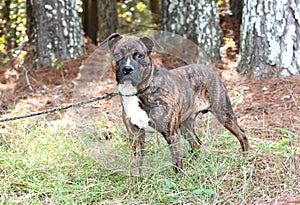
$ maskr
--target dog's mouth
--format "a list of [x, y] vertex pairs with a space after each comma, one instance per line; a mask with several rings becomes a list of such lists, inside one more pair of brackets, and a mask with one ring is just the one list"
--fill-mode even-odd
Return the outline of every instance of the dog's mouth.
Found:
[[138, 90], [137, 89], [132, 83], [132, 81], [128, 80], [124, 81], [123, 82], [118, 84], [118, 91], [119, 91], [121, 95], [126, 96], [132, 96], [136, 94], [137, 94]]

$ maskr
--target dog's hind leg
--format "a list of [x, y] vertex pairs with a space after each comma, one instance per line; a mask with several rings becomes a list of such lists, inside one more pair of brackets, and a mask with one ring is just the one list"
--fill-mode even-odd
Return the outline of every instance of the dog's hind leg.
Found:
[[249, 145], [247, 137], [243, 130], [241, 129], [237, 123], [237, 121], [235, 117], [233, 116], [231, 116], [225, 123], [224, 125], [232, 134], [236, 136], [239, 141], [243, 151], [246, 152], [249, 150]]
[[245, 152], [249, 150], [249, 145], [247, 137], [243, 130], [240, 127], [237, 122], [237, 120], [232, 109], [231, 104], [227, 95], [226, 95], [224, 100], [222, 104], [217, 105], [213, 106], [211, 111], [224, 126], [226, 128], [234, 135], [235, 135], [238, 140], [239, 140], [242, 150]]

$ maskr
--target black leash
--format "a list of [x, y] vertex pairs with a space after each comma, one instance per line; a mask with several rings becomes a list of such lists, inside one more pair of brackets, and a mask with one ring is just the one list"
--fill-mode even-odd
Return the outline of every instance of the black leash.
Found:
[[0, 123], [3, 122], [12, 121], [25, 118], [31, 117], [39, 115], [46, 114], [50, 113], [67, 109], [73, 107], [81, 106], [85, 104], [91, 103], [97, 101], [114, 97], [115, 96], [119, 94], [117, 92], [113, 92], [111, 93], [107, 93], [101, 96], [93, 98], [83, 101], [77, 103], [64, 105], [60, 107], [52, 108], [52, 109], [35, 112], [28, 114], [20, 116], [11, 117], [0, 119]]

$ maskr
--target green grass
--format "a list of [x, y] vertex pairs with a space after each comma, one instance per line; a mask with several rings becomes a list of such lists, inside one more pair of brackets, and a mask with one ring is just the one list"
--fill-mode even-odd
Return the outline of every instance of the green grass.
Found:
[[[260, 199], [277, 196], [286, 193], [296, 193], [300, 192], [299, 181], [299, 135], [283, 129], [278, 128], [275, 130], [281, 133], [281, 137], [271, 137], [262, 139], [249, 132], [251, 149], [250, 153], [246, 157], [241, 154], [238, 141], [229, 133], [224, 131], [222, 136], [214, 137], [209, 136], [208, 126], [205, 128], [207, 132], [203, 138], [203, 148], [199, 151], [197, 160], [193, 160], [187, 153], [184, 160], [185, 166], [184, 173], [175, 175], [171, 166], [149, 174], [141, 181], [124, 174], [122, 169], [126, 169], [130, 153], [126, 151], [125, 137], [117, 127], [109, 140], [98, 139], [99, 144], [95, 144], [96, 136], [90, 145], [85, 138], [90, 138], [91, 133], [83, 134], [78, 134], [72, 124], [64, 121], [48, 121], [42, 118], [33, 118], [12, 122], [5, 125], [5, 132], [0, 132], [0, 204], [7, 204], [189, 204], [245, 204]], [[166, 154], [167, 150], [163, 141], [158, 142], [156, 138], [151, 138], [147, 144], [147, 155], [157, 155]], [[108, 167], [111, 159], [122, 154], [121, 167]], [[103, 141], [104, 147], [100, 146]], [[168, 159], [158, 159], [162, 161]]]

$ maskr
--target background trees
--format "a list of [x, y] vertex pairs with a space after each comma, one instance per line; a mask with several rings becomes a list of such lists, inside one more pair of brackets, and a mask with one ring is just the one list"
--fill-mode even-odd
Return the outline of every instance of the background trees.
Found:
[[231, 0], [229, 1], [230, 5], [230, 8], [232, 15], [233, 18], [238, 19], [241, 24], [242, 13], [243, 7], [243, 0]]
[[84, 54], [85, 50], [82, 28], [76, 8], [76, 4], [75, 0], [63, 1], [65, 0], [34, 0], [32, 1], [27, 1], [28, 11], [31, 15], [29, 16], [30, 28], [30, 35], [31, 39], [34, 43], [35, 53], [34, 64], [38, 67], [51, 64], [58, 60], [66, 61], [67, 60], [74, 59]]
[[204, 60], [212, 62], [216, 61], [220, 56], [219, 50], [220, 46], [221, 34], [221, 30], [219, 22], [218, 7], [217, 1], [213, 0], [214, 1], [206, 0], [189, 1], [179, 0], [181, 1], [162, 0], [161, 29], [167, 31], [172, 32], [187, 38], [193, 41], [198, 43], [199, 47], [202, 48], [207, 55], [209, 57]]
[[11, 50], [18, 46], [22, 45], [22, 43], [28, 40], [26, 34], [26, 4], [24, 0], [19, 2], [18, 0], [1, 0], [0, 3], [0, 56], [8, 53], [7, 51]]
[[83, 1], [82, 4], [82, 21], [84, 33], [91, 38], [92, 41], [95, 45], [97, 42], [98, 25], [97, 8], [98, 8], [97, 5], [98, 1], [96, 0], [89, 0], [87, 1]]
[[257, 77], [268, 78], [280, 76], [299, 75], [300, 71], [300, 3], [296, 1], [275, 1], [271, 0], [257, 1], [250, 1], [244, 0], [244, 9], [241, 30], [241, 42], [239, 68], [238, 69], [244, 73], [250, 72], [253, 77]]
[[[110, 1], [90, 0], [85, 1], [77, 0], [58, 0], [52, 1], [48, 0], [0, 0], [0, 57], [7, 57], [15, 48], [24, 46], [28, 39], [35, 45], [35, 63], [39, 66], [51, 64], [59, 59], [66, 60], [76, 58], [84, 53], [82, 35], [83, 33], [90, 38], [94, 44], [101, 42], [105, 37], [114, 32], [126, 33], [150, 29], [160, 29], [182, 35], [199, 44], [199, 49], [206, 53], [208, 57], [204, 61], [213, 62], [219, 59], [220, 42], [222, 36], [219, 19], [220, 9], [217, 4], [231, 8], [232, 19], [238, 19], [237, 24], [241, 23], [241, 32], [238, 70], [251, 76], [266, 78], [285, 75], [299, 75], [300, 60], [299, 41], [300, 37], [299, 25], [300, 7], [299, 2], [290, 0], [282, 2], [275, 2], [270, 0], [256, 1], [244, 1], [236, 0], [224, 1], [193, 0], [189, 1], [153, 0], [140, 1], [132, 0], [123, 1], [117, 0]], [[77, 11], [83, 20], [79, 19]], [[82, 32], [81, 21], [84, 27]], [[243, 21], [240, 20], [243, 13]]]
[[82, 18], [83, 26], [85, 34], [91, 38], [93, 43], [96, 44], [101, 41], [103, 40], [112, 33], [115, 32], [118, 28], [117, 7], [116, 0], [89, 0], [87, 1], [83, 1], [82, 3], [83, 11]]

